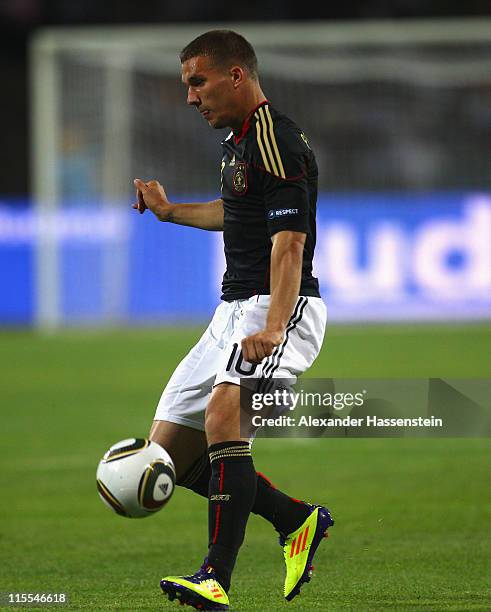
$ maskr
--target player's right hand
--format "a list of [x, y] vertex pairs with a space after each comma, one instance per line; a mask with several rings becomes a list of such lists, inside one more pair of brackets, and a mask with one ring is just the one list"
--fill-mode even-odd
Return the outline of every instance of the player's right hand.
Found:
[[156, 215], [159, 220], [166, 221], [169, 219], [172, 207], [168, 200], [164, 189], [158, 181], [154, 180], [145, 182], [138, 178], [133, 181], [136, 189], [137, 202], [133, 204], [133, 208], [143, 214], [147, 208]]
[[132, 208], [138, 210], [140, 214], [143, 214], [147, 208], [144, 201], [142, 192], [137, 188], [136, 190], [136, 194], [137, 202], [135, 202], [132, 206]]

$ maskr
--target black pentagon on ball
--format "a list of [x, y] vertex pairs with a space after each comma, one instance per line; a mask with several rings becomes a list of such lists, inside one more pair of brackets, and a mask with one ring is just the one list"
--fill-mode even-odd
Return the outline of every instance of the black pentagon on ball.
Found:
[[104, 462], [107, 463], [121, 459], [129, 456], [134, 454], [147, 447], [150, 443], [149, 439], [136, 439], [133, 443], [123, 447], [121, 447], [107, 451], [103, 458]]
[[145, 509], [151, 512], [155, 512], [161, 508], [166, 504], [170, 497], [168, 496], [161, 500], [156, 500], [153, 495], [155, 484], [160, 475], [165, 474], [171, 479], [173, 488], [175, 485], [175, 474], [173, 468], [167, 463], [161, 460], [155, 460], [145, 471], [140, 480], [138, 490], [138, 500], [140, 505]]
[[97, 486], [97, 489], [99, 493], [113, 509], [116, 513], [122, 516], [128, 517], [128, 516], [119, 500], [112, 494], [102, 481], [98, 479], [96, 482]]

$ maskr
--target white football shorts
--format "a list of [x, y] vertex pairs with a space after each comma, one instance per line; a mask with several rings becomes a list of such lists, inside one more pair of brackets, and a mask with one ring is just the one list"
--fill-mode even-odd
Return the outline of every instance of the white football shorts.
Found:
[[213, 387], [223, 382], [227, 382], [239, 385], [241, 378], [249, 377], [260, 378], [278, 378], [289, 379], [293, 384], [299, 375], [306, 371], [315, 360], [322, 346], [326, 323], [326, 307], [321, 298], [300, 296], [285, 332], [284, 342], [275, 349], [272, 355], [256, 365], [243, 360], [240, 340], [265, 328], [270, 299], [269, 294], [230, 302], [223, 302], [218, 306], [208, 327], [201, 338], [177, 367], [166, 386], [159, 401], [154, 418], [188, 426], [195, 429], [204, 430], [204, 420], [205, 412]]

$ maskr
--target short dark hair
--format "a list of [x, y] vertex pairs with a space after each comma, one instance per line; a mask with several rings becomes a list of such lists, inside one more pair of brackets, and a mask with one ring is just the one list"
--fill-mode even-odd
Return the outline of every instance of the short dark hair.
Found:
[[181, 51], [180, 56], [181, 63], [198, 56], [205, 56], [210, 58], [214, 64], [223, 67], [227, 67], [234, 63], [238, 63], [246, 69], [252, 79], [258, 79], [258, 66], [256, 54], [252, 46], [242, 35], [230, 30], [211, 30], [199, 36], [191, 42]]

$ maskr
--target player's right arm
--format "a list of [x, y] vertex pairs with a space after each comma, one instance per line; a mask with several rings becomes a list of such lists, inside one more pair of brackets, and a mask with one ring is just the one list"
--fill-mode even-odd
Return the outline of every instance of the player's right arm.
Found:
[[137, 201], [132, 207], [143, 214], [147, 208], [161, 221], [199, 228], [211, 231], [223, 231], [223, 201], [219, 199], [213, 201], [201, 203], [185, 203], [173, 204], [169, 202], [164, 189], [158, 181], [154, 180], [145, 183], [139, 179], [134, 179], [136, 189]]

